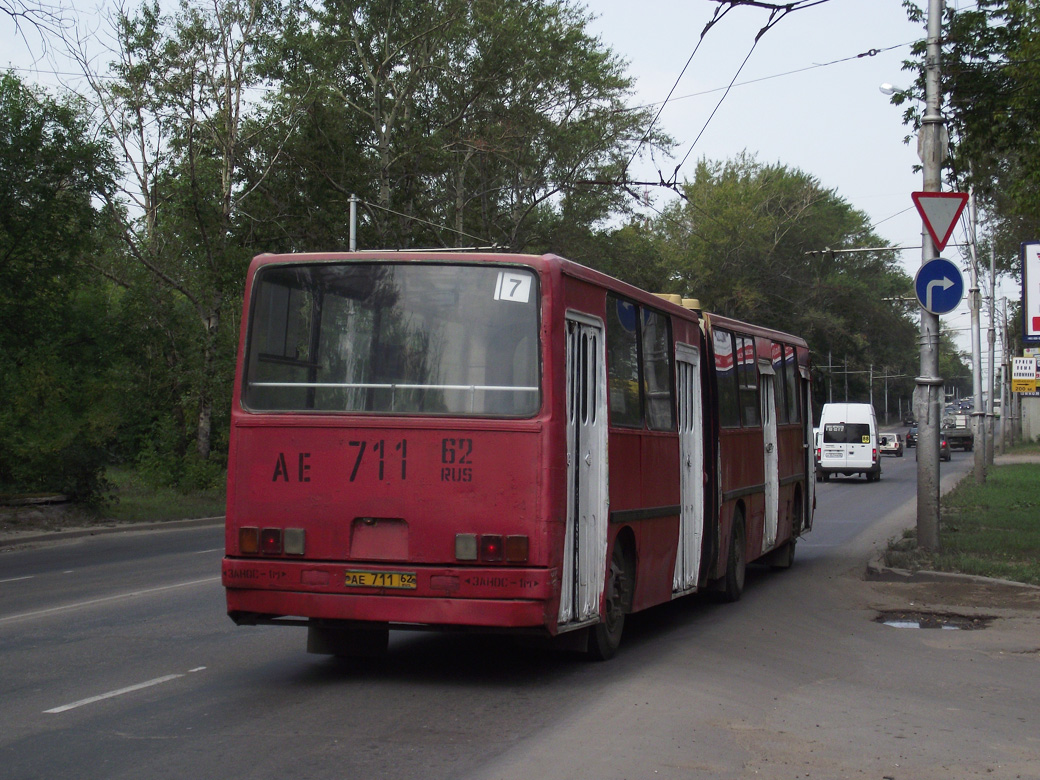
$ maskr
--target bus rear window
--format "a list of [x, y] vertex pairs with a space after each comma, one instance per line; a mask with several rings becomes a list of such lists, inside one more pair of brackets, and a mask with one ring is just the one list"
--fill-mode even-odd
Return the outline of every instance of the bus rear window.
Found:
[[254, 284], [243, 389], [243, 405], [255, 411], [305, 411], [527, 417], [540, 409], [540, 363], [538, 341], [538, 289], [536, 276], [528, 269], [467, 265], [435, 265], [411, 263], [320, 263], [266, 266], [260, 270]]
[[870, 443], [870, 425], [863, 423], [835, 423], [824, 425], [824, 443], [839, 444], [853, 444]]

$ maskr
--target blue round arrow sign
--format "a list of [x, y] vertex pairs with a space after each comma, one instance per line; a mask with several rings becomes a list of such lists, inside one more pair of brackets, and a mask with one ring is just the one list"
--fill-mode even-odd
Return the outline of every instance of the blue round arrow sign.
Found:
[[952, 311], [959, 305], [964, 293], [963, 277], [958, 267], [952, 261], [939, 257], [922, 264], [915, 277], [915, 290], [920, 306], [929, 312], [938, 315], [946, 314]]

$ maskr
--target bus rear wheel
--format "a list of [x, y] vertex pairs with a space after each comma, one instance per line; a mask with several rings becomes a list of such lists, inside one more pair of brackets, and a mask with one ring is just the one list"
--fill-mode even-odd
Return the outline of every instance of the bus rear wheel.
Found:
[[609, 575], [604, 596], [605, 606], [603, 620], [589, 629], [588, 655], [595, 660], [608, 660], [615, 655], [620, 644], [626, 613], [630, 599], [632, 577], [628, 560], [621, 540], [616, 540], [612, 552]]

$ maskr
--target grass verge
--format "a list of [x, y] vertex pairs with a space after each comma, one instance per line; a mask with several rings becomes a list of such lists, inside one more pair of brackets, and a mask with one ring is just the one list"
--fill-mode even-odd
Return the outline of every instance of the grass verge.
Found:
[[222, 516], [225, 511], [225, 492], [223, 488], [184, 493], [168, 487], [157, 487], [144, 481], [135, 471], [122, 469], [109, 469], [107, 476], [115, 488], [115, 494], [118, 500], [105, 507], [101, 512], [104, 517], [121, 522], [157, 521]]
[[[962, 573], [1040, 585], [1040, 463], [1018, 463], [991, 467], [984, 485], [976, 485], [970, 474], [940, 500], [940, 550], [931, 552], [916, 549], [916, 531], [912, 529], [890, 545], [885, 555], [886, 565], [902, 568]], [[1040, 454], [1040, 447], [1016, 448], [1015, 454]]]

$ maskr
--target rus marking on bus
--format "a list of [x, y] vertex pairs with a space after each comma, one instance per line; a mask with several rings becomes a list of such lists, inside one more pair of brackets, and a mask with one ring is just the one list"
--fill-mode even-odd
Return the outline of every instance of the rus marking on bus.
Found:
[[418, 628], [532, 632], [601, 660], [618, 652], [626, 615], [698, 592], [712, 590], [731, 602], [740, 598], [748, 562], [791, 566], [797, 539], [811, 529], [815, 499], [808, 346], [800, 337], [701, 311], [699, 304], [657, 296], [555, 255], [359, 252], [257, 256], [247, 274], [231, 419], [224, 576], [228, 614], [238, 624], [306, 625], [308, 651], [341, 655], [386, 652], [389, 630]]

